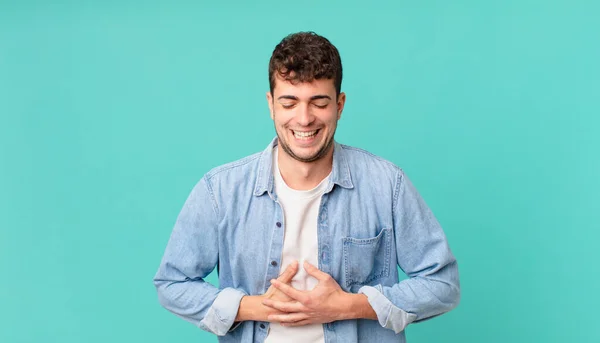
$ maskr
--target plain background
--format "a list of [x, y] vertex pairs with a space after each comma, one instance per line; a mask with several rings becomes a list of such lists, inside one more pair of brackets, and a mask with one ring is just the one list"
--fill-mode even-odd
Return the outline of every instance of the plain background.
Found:
[[288, 33], [311, 29], [327, 37], [340, 49], [344, 65], [343, 89], [349, 98], [336, 136], [339, 142], [367, 149], [403, 167], [444, 227], [460, 267], [463, 300], [456, 311], [407, 328], [408, 342], [599, 342], [600, 275], [598, 266], [600, 167], [600, 3], [596, 1], [517, 1], [263, 2], [251, 5], [244, 2], [72, 1], [0, 1], [0, 342], [216, 342], [215, 338], [159, 307], [152, 281], [176, 217], [193, 185], [211, 168], [264, 149], [275, 134], [265, 99], [268, 60], [275, 45]]

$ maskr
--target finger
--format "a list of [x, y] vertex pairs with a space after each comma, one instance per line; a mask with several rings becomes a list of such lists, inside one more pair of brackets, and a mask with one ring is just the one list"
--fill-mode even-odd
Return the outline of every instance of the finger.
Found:
[[298, 302], [294, 301], [287, 302], [279, 301], [268, 299], [264, 299], [262, 303], [266, 306], [270, 307], [279, 311], [290, 313], [303, 312], [308, 309], [305, 306]]
[[296, 274], [298, 270], [298, 263], [297, 261], [293, 261], [293, 262], [289, 264], [287, 268], [284, 271], [277, 279], [278, 280], [284, 283], [290, 283], [292, 279]]
[[317, 280], [321, 281], [325, 281], [330, 279], [331, 277], [330, 275], [320, 270], [316, 267], [309, 263], [305, 261], [304, 264], [304, 268], [307, 272], [310, 275], [316, 278]]
[[308, 325], [313, 323], [311, 319], [305, 319], [307, 320], [302, 320], [297, 322], [291, 323], [283, 323], [280, 325], [287, 327], [294, 327]]
[[271, 284], [288, 296], [302, 303], [306, 301], [308, 296], [305, 292], [297, 290], [291, 286], [288, 285], [277, 280], [271, 280]]
[[274, 314], [270, 315], [267, 317], [268, 321], [272, 322], [285, 323], [292, 323], [305, 320], [309, 318], [310, 318], [308, 314], [304, 313], [290, 313], [288, 314]]

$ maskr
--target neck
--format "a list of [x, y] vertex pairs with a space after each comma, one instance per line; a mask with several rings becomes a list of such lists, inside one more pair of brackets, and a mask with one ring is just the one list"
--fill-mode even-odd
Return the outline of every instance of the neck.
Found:
[[289, 187], [296, 190], [309, 190], [315, 188], [324, 179], [330, 174], [333, 164], [333, 144], [326, 155], [316, 161], [308, 163], [297, 161], [287, 154], [284, 150], [277, 147], [278, 151], [278, 166], [283, 179], [288, 186]]

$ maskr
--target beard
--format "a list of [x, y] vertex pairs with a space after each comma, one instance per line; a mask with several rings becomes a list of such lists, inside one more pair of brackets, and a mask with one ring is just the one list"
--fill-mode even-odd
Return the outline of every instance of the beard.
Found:
[[289, 145], [282, 139], [277, 130], [276, 131], [278, 139], [279, 144], [284, 151], [290, 156], [297, 161], [305, 163], [309, 163], [317, 161], [325, 156], [328, 152], [330, 148], [332, 148], [334, 142], [335, 128], [332, 136], [318, 149], [316, 153], [310, 156], [306, 157], [302, 157], [295, 154]]

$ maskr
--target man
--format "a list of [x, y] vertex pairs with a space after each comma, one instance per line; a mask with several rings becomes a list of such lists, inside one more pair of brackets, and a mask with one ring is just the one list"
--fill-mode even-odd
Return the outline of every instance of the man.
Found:
[[[444, 232], [427, 206], [401, 169], [389, 162], [365, 151], [336, 143], [334, 136], [347, 97], [341, 92], [342, 66], [338, 50], [325, 38], [313, 33], [297, 33], [284, 38], [275, 48], [269, 64], [270, 89], [267, 99], [277, 136], [264, 151], [216, 168], [205, 174], [191, 192], [177, 220], [160, 266], [154, 280], [161, 304], [177, 315], [218, 336], [221, 342], [405, 342], [404, 329], [409, 323], [424, 320], [451, 310], [459, 301], [459, 285], [457, 263], [449, 248]], [[207, 283], [204, 278], [217, 267], [220, 287]], [[410, 277], [399, 282], [397, 265]]]

